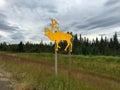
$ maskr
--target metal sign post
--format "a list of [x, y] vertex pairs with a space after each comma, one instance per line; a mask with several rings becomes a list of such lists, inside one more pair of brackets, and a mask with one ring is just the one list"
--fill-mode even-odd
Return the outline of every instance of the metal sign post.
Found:
[[70, 83], [71, 79], [70, 81], [71, 77], [71, 65], [72, 63], [71, 58], [71, 54], [70, 50], [71, 50], [69, 46], [69, 65], [68, 76], [69, 88], [69, 90], [71, 89], [70, 84], [71, 86], [71, 81]]
[[69, 75], [71, 75], [71, 62], [72, 64], [71, 57], [71, 52], [69, 50]]
[[55, 75], [57, 78], [57, 71], [58, 73], [57, 68], [57, 55], [56, 46], [56, 42], [55, 45]]

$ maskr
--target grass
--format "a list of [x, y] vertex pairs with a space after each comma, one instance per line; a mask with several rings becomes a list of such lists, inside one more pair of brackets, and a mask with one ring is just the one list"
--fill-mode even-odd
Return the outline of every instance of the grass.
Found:
[[[85, 71], [92, 72], [104, 75], [115, 78], [120, 79], [120, 57], [108, 56], [90, 56], [76, 55], [72, 55], [72, 68], [76, 69], [77, 70], [81, 70]], [[35, 59], [33, 60], [40, 62], [38, 61], [44, 62], [51, 63], [49, 64], [54, 64], [54, 54], [48, 53], [47, 54], [41, 53], [40, 54], [36, 53], [19, 53], [16, 55], [23, 57], [25, 57], [31, 59]], [[58, 65], [61, 66], [68, 67], [69, 65], [69, 56], [67, 55], [58, 55]]]
[[[106, 56], [88, 56], [76, 55], [72, 55], [72, 66], [71, 68], [76, 71], [80, 71], [80, 74], [72, 72], [70, 76], [69, 73], [63, 70], [59, 71], [57, 79], [55, 78], [54, 73], [54, 69], [51, 68], [47, 66], [35, 64], [33, 63], [20, 62], [18, 61], [12, 60], [12, 58], [1, 58], [0, 56], [0, 68], [1, 68], [5, 71], [10, 72], [8, 73], [12, 74], [10, 78], [13, 80], [17, 81], [18, 84], [15, 84], [15, 88], [17, 88], [17, 90], [120, 90], [120, 82], [117, 82], [111, 79], [105, 77], [114, 78], [119, 81], [120, 77], [120, 57]], [[28, 58], [36, 62], [43, 62], [48, 63], [54, 65], [54, 54], [48, 53], [39, 53], [41, 54], [35, 53], [8, 53], [6, 54], [14, 55], [19, 57], [23, 57]], [[70, 58], [66, 55], [58, 55], [58, 65], [62, 67], [68, 67], [69, 65], [68, 58]], [[101, 76], [106, 76], [102, 78]], [[93, 74], [90, 73], [92, 72]]]

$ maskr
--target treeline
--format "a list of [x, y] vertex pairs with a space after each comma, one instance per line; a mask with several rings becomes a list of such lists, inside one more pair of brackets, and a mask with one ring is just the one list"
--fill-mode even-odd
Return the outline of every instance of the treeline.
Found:
[[112, 38], [108, 39], [107, 37], [103, 38], [102, 36], [100, 40], [98, 40], [98, 38], [92, 40], [94, 41], [89, 41], [89, 39], [87, 38], [82, 38], [80, 34], [79, 39], [77, 35], [77, 33], [74, 37], [73, 44], [74, 45], [73, 48], [73, 53], [77, 54], [92, 55], [120, 55], [120, 45], [117, 35], [117, 33], [115, 33]]
[[3, 51], [17, 52], [29, 52], [27, 53], [31, 52], [29, 53], [37, 52], [35, 53], [46, 52], [53, 52], [54, 47], [53, 49], [53, 44], [45, 44], [41, 43], [39, 44], [35, 44], [28, 42], [24, 44], [22, 41], [18, 44], [10, 44], [8, 45], [4, 42], [0, 44], [0, 50]]
[[[91, 42], [88, 38], [84, 37], [84, 38], [80, 35], [78, 36], [77, 34], [73, 36], [73, 41], [72, 39], [73, 46], [73, 50], [72, 54], [76, 54], [91, 55], [116, 55], [120, 56], [120, 44], [118, 40], [117, 33], [115, 33], [112, 38], [108, 39], [107, 37], [103, 38], [102, 36], [100, 40], [97, 39], [99, 38], [93, 39]], [[53, 52], [54, 54], [54, 47], [55, 45], [51, 43], [49, 44], [43, 44], [42, 41], [38, 44], [35, 44], [28, 42], [24, 44], [22, 41], [18, 44], [9, 44], [9, 45], [4, 42], [0, 44], [0, 51], [5, 51], [20, 52], [34, 52], [38, 53], [45, 52]], [[62, 41], [58, 44], [61, 46], [61, 50], [60, 48], [59, 53], [63, 53], [66, 54], [69, 52], [64, 52], [64, 48], [66, 47], [67, 43], [66, 41]]]

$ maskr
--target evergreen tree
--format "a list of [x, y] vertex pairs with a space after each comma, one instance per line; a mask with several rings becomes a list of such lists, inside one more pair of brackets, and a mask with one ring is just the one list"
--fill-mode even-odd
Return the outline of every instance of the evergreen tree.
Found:
[[23, 52], [25, 50], [23, 49], [24, 43], [23, 45], [22, 40], [18, 45], [18, 52]]
[[117, 49], [119, 48], [118, 37], [117, 39], [117, 34], [116, 31], [113, 37], [114, 48]]
[[75, 34], [73, 38], [73, 53], [75, 54], [79, 54], [79, 44], [80, 46], [77, 34]]
[[116, 55], [118, 52], [119, 48], [119, 44], [117, 36], [117, 35], [116, 31], [115, 34], [113, 36], [113, 51], [114, 53], [112, 54]]

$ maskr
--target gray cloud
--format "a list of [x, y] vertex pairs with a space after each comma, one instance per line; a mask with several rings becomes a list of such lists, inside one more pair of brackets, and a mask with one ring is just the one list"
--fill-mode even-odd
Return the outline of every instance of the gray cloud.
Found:
[[[114, 3], [118, 3], [117, 2], [117, 0], [112, 0], [113, 1], [110, 0], [106, 2], [104, 8], [103, 9], [100, 13], [96, 15], [92, 15], [92, 16], [85, 20], [85, 22], [80, 23], [82, 22], [72, 23], [72, 26], [73, 24], [76, 28], [80, 29], [91, 30], [92, 29], [101, 28], [102, 29], [115, 27], [120, 25], [120, 16], [119, 9], [120, 11], [120, 6], [117, 4], [113, 6]], [[110, 6], [110, 2], [111, 3], [114, 1], [113, 5], [112, 3]], [[109, 7], [106, 5], [108, 3], [109, 3]]]
[[17, 27], [11, 26], [10, 27], [8, 23], [4, 22], [0, 22], [0, 29], [6, 31], [10, 31], [11, 32], [16, 30], [17, 29], [19, 28]]
[[0, 30], [9, 31], [11, 32], [16, 30], [17, 29], [19, 28], [16, 26], [10, 26], [10, 24], [6, 21], [6, 17], [7, 18], [4, 14], [0, 13]]
[[20, 33], [15, 33], [11, 35], [11, 39], [17, 40], [15, 39], [20, 40], [18, 39], [24, 40], [24, 38], [23, 34], [19, 32]]
[[[44, 10], [45, 12], [50, 12], [50, 13], [57, 13], [56, 6], [54, 4], [51, 3], [55, 0], [47, 1], [46, 0], [34, 0], [34, 1], [33, 0], [17, 0], [16, 2], [15, 0], [8, 1], [9, 3], [11, 3], [10, 5], [14, 5], [12, 7], [14, 7], [19, 9], [20, 8], [20, 9], [22, 8], [22, 9], [30, 9], [30, 10], [36, 10], [36, 9], [39, 9], [39, 10]], [[10, 6], [11, 7], [11, 6]]]
[[16, 42], [23, 41], [24, 43], [25, 39], [24, 34], [22, 32], [18, 31], [19, 32], [16, 32], [12, 34], [11, 34], [10, 38], [11, 36], [10, 40], [11, 38], [12, 42]]
[[0, 20], [3, 20], [1, 19], [6, 18], [6, 16], [4, 14], [0, 13]]
[[20, 29], [18, 26], [9, 25], [11, 24], [7, 22], [7, 16], [1, 13], [0, 14], [0, 31], [2, 31], [10, 34], [9, 35], [9, 36], [4, 35], [6, 36], [2, 35], [0, 35], [1, 41], [0, 39], [1, 42], [6, 41], [8, 43], [12, 43], [22, 41], [24, 41], [24, 34], [20, 32], [22, 31]]
[[120, 18], [116, 17], [116, 15], [114, 16], [109, 16], [111, 17], [108, 16], [104, 18], [104, 17], [99, 19], [98, 17], [98, 19], [94, 19], [89, 21], [89, 26], [92, 26], [92, 28], [91, 27], [89, 28], [88, 26], [88, 29], [101, 28], [105, 28], [108, 27], [109, 28], [110, 26], [110, 29], [112, 25], [112, 27], [116, 26], [119, 26], [120, 24]]
[[52, 13], [58, 13], [57, 10], [53, 9], [49, 9], [48, 11]]
[[105, 5], [109, 6], [117, 4], [120, 4], [120, 0], [108, 0], [105, 4]]

